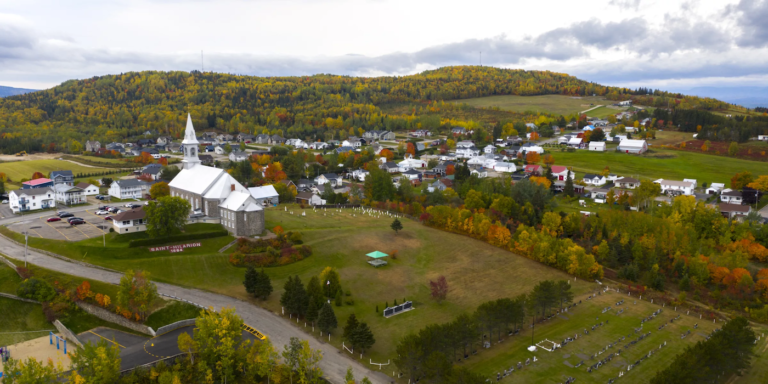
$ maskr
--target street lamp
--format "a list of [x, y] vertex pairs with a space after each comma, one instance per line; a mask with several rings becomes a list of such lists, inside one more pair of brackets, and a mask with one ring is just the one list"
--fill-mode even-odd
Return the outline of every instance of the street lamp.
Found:
[[24, 254], [25, 268], [27, 267], [27, 263], [28, 243], [28, 239], [29, 230], [37, 229], [42, 228], [39, 226], [32, 226], [26, 231], [21, 232], [25, 235], [25, 250]]

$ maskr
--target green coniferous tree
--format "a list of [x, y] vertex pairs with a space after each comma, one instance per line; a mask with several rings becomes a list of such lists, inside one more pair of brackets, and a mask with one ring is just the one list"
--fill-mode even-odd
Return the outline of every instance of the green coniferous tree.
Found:
[[257, 276], [257, 281], [255, 289], [254, 296], [263, 300], [266, 300], [272, 292], [273, 288], [269, 277], [262, 268], [261, 272]]
[[339, 290], [336, 294], [335, 299], [334, 301], [336, 306], [342, 306], [343, 302], [342, 301], [342, 295], [340, 291]]
[[245, 278], [244, 285], [247, 292], [248, 293], [255, 296], [257, 290], [257, 286], [259, 282], [259, 273], [252, 267], [248, 267], [245, 274]]
[[571, 177], [571, 171], [569, 170], [566, 177], [564, 189], [564, 193], [566, 196], [573, 197], [574, 195], [574, 185], [573, 181]]
[[[345, 326], [344, 325], [343, 334], [343, 338], [346, 340], [351, 342], [351, 336], [354, 330], [358, 327], [359, 323], [354, 313], [349, 316]], [[378, 308], [377, 311], [378, 313]]]
[[398, 231], [403, 229], [403, 225], [402, 224], [399, 220], [398, 218], [395, 218], [390, 227], [397, 233]]
[[354, 349], [360, 349], [362, 353], [371, 348], [375, 343], [375, 339], [373, 334], [367, 324], [363, 322], [358, 325], [352, 333], [350, 337]]
[[305, 318], [308, 321], [314, 325], [314, 322], [318, 319], [319, 313], [319, 309], [317, 305], [317, 302], [311, 299], [310, 298]]
[[318, 325], [323, 332], [330, 333], [333, 329], [337, 328], [337, 319], [331, 305], [327, 303], [325, 303], [319, 313], [318, 320]]

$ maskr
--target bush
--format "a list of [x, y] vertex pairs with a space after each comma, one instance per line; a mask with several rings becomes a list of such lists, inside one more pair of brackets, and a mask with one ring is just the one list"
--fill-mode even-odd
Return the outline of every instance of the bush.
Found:
[[128, 247], [131, 248], [135, 247], [159, 245], [168, 243], [189, 240], [197, 240], [220, 237], [229, 235], [228, 231], [224, 229], [208, 232], [188, 233], [178, 234], [160, 238], [142, 239], [133, 240], [129, 241]]
[[51, 301], [56, 296], [56, 292], [52, 286], [48, 282], [33, 277], [23, 281], [17, 289], [17, 295], [20, 297], [35, 300], [41, 302]]
[[618, 273], [618, 277], [624, 279], [629, 280], [635, 282], [638, 280], [640, 272], [638, 266], [635, 264], [630, 264], [621, 268]]

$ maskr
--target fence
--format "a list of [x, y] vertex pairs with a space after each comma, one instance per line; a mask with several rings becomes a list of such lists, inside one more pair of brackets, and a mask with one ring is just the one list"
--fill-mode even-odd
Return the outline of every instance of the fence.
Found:
[[161, 335], [172, 331], [181, 328], [195, 325], [196, 319], [186, 319], [188, 320], [183, 320], [167, 325], [158, 328], [156, 332], [157, 335]]
[[330, 205], [316, 205], [310, 206], [308, 207], [321, 208], [358, 208], [362, 206], [363, 205], [357, 204], [332, 204]]

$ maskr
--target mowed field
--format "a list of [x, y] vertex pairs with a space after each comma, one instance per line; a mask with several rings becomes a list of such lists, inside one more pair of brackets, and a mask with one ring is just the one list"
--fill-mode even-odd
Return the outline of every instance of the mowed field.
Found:
[[23, 178], [30, 179], [35, 172], [40, 172], [45, 175], [52, 171], [61, 170], [71, 170], [76, 175], [79, 173], [92, 173], [108, 171], [109, 169], [104, 168], [88, 167], [67, 161], [50, 159], [52, 160], [39, 160], [4, 162], [0, 164], [0, 172], [4, 173], [12, 180], [17, 182]]
[[523, 112], [528, 111], [566, 115], [580, 112], [594, 107], [598, 105], [610, 104], [611, 102], [602, 97], [575, 97], [558, 95], [525, 96], [507, 95], [502, 96], [492, 96], [477, 98], [454, 100], [451, 102], [458, 103], [465, 103], [471, 106], [478, 107], [498, 107], [502, 109], [517, 112]]
[[[590, 300], [578, 296], [575, 301], [581, 300], [581, 304], [545, 323], [536, 325], [534, 339], [536, 343], [546, 339], [559, 343], [567, 337], [574, 337], [578, 333], [576, 340], [553, 352], [540, 349], [533, 353], [526, 349], [531, 343], [531, 330], [529, 324], [519, 335], [508, 338], [499, 344], [494, 337], [492, 347], [460, 364], [494, 379], [497, 373], [535, 356], [538, 361], [512, 373], [500, 382], [562, 383], [569, 377], [575, 378], [577, 382], [604, 383], [624, 372], [618, 383], [646, 383], [659, 371], [665, 368], [686, 348], [702, 340], [715, 329], [722, 326], [722, 322], [716, 324], [709, 320], [701, 320], [695, 315], [686, 315], [685, 311], [675, 311], [675, 307], [664, 307], [611, 291]], [[768, 342], [762, 337], [755, 349], [758, 355], [754, 360], [754, 365], [745, 376], [736, 378], [735, 382], [751, 383], [760, 382], [768, 370], [768, 362], [765, 358]], [[587, 368], [621, 349], [621, 353], [598, 369], [588, 374]], [[659, 309], [663, 309], [659, 315], [642, 325], [642, 331], [635, 333], [635, 329], [641, 327], [641, 320]], [[652, 351], [653, 355], [628, 371], [627, 366], [634, 363]], [[649, 332], [648, 336], [625, 349], [626, 344]], [[617, 343], [593, 359], [592, 355], [596, 354], [612, 343]], [[758, 336], [767, 330], [761, 326], [754, 329]], [[601, 322], [605, 324], [592, 331], [592, 326]], [[691, 330], [691, 334], [681, 340], [681, 335]], [[582, 360], [585, 365], [575, 368]], [[624, 304], [615, 306], [623, 298]], [[612, 308], [603, 314], [605, 307]], [[670, 322], [679, 315], [681, 319]], [[584, 335], [584, 329], [588, 330], [590, 334]], [[657, 329], [667, 323], [662, 330]], [[666, 342], [666, 346], [657, 349]]]
[[608, 106], [603, 106], [590, 111], [586, 113], [587, 116], [592, 117], [601, 118], [605, 118], [610, 115], [614, 115], [626, 109], [607, 107]]
[[661, 178], [677, 180], [681, 180], [685, 178], [696, 179], [700, 186], [703, 181], [709, 184], [713, 182], [728, 183], [731, 177], [738, 172], [749, 171], [756, 175], [762, 175], [768, 173], [768, 168], [764, 162], [753, 161], [688, 152], [654, 148], [651, 152], [641, 155], [632, 155], [613, 151], [599, 152], [580, 150], [573, 152], [561, 152], [557, 150], [550, 152], [555, 159], [555, 165], [572, 166], [580, 179], [584, 173], [600, 173], [607, 165], [611, 172], [620, 176], [645, 178], [655, 180]]

